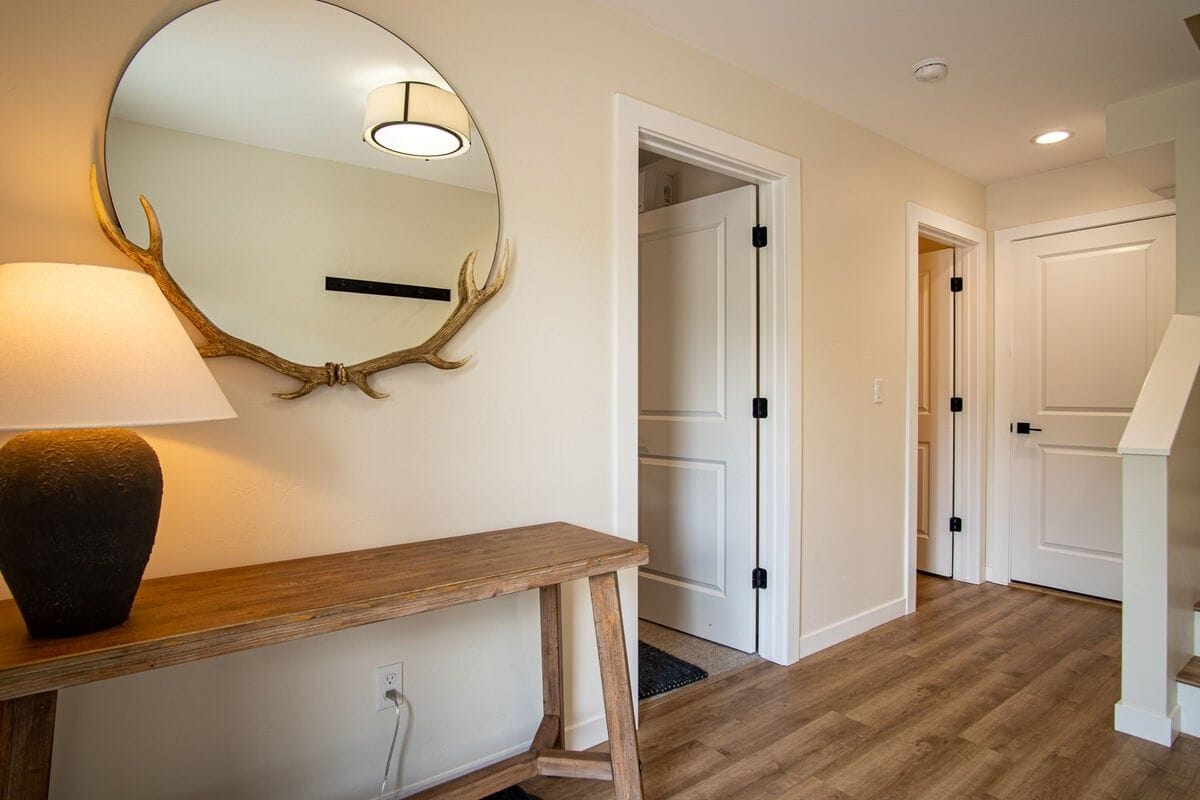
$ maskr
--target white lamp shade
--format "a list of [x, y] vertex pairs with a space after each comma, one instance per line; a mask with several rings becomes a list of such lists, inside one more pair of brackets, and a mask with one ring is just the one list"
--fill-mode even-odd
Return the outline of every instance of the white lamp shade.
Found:
[[232, 418], [236, 415], [166, 299], [149, 276], [137, 271], [84, 265], [44, 263], [11, 263], [0, 265], [0, 430], [19, 430], [145, 426]]
[[470, 148], [470, 120], [467, 110], [457, 95], [433, 85], [419, 82], [405, 82], [378, 87], [368, 95], [364, 125], [364, 139], [379, 150], [393, 154], [422, 159], [451, 158], [465, 153]]

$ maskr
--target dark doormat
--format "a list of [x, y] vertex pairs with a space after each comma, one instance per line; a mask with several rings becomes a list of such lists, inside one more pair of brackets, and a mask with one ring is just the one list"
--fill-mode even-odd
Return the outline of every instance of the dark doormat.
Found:
[[526, 792], [519, 786], [513, 786], [493, 794], [486, 797], [485, 800], [540, 800], [539, 798]]
[[676, 657], [644, 642], [639, 641], [639, 700], [655, 696], [707, 678], [709, 673], [699, 667]]

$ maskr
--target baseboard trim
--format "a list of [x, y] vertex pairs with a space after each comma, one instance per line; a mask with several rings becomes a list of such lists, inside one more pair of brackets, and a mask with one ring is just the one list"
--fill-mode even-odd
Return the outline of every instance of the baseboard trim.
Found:
[[988, 566], [985, 570], [985, 581], [1001, 585], [1009, 585], [1010, 581], [1008, 575], [1004, 574], [1001, 571]]
[[384, 795], [385, 800], [398, 800], [415, 794], [442, 783], [452, 780], [475, 770], [524, 752], [529, 749], [529, 744], [520, 744], [475, 760], [465, 765], [459, 766], [422, 780], [402, 787]]
[[805, 657], [852, 638], [906, 614], [906, 598], [901, 597], [846, 619], [807, 634], [802, 634], [800, 640], [800, 658]]
[[[524, 752], [530, 747], [527, 743], [514, 746], [493, 754], [478, 759], [392, 791], [384, 796], [385, 800], [399, 800], [456, 778], [483, 767]], [[574, 750], [585, 750], [608, 739], [605, 715], [601, 714], [565, 727], [566, 748]]]
[[566, 726], [564, 732], [565, 745], [568, 750], [585, 750], [607, 740], [608, 734], [605, 715], [602, 713], [592, 717]]
[[1200, 737], [1200, 688], [1180, 682], [1177, 685], [1178, 700], [1180, 712], [1180, 732], [1190, 735]]
[[1181, 713], [1180, 706], [1176, 705], [1168, 716], [1119, 702], [1114, 707], [1114, 726], [1117, 731], [1167, 747], [1171, 746], [1181, 729]]

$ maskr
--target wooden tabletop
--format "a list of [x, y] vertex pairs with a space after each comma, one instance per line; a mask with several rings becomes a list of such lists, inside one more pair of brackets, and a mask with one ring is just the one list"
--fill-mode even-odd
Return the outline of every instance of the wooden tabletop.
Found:
[[560, 522], [329, 555], [148, 580], [142, 583], [129, 620], [117, 627], [84, 636], [34, 640], [28, 634], [13, 601], [0, 601], [0, 700], [7, 699], [287, 641], [645, 564], [649, 553], [645, 545]]

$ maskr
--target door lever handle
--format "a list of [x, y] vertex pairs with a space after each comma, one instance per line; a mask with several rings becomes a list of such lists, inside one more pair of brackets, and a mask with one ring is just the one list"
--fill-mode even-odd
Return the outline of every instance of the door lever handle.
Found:
[[[1029, 422], [1015, 422], [1015, 432], [1018, 434], [1028, 435], [1032, 432], [1041, 432], [1043, 429], [1036, 427], [1032, 427]], [[1013, 429], [1010, 425], [1010, 431]]]

